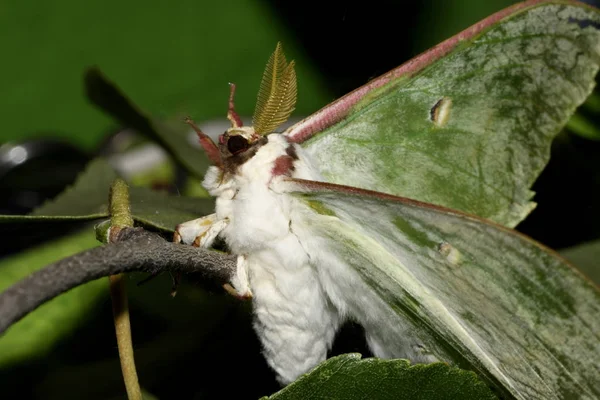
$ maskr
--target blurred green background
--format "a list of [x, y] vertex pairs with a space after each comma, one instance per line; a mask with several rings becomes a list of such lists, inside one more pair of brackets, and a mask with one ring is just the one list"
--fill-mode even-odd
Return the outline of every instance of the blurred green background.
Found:
[[64, 138], [87, 150], [92, 150], [114, 124], [85, 100], [81, 76], [86, 67], [97, 65], [141, 106], [156, 116], [192, 115], [196, 120], [225, 117], [228, 81], [238, 84], [237, 104], [241, 115], [251, 115], [263, 67], [276, 42], [283, 41], [288, 57], [296, 59], [299, 78], [299, 100], [296, 115], [307, 115], [345, 92], [362, 84], [491, 13], [514, 2], [507, 0], [492, 0], [485, 2], [448, 0], [415, 2], [381, 1], [363, 3], [306, 1], [298, 2], [244, 0], [151, 2], [135, 0], [47, 1], [27, 1], [5, 0], [0, 3], [0, 46], [2, 53], [0, 68], [2, 124], [0, 142], [40, 136]]
[[[240, 112], [249, 115], [262, 72], [263, 64], [277, 41], [281, 40], [288, 44], [290, 56], [298, 54], [298, 47], [291, 39], [292, 35], [270, 6], [264, 2], [235, 1], [202, 2], [196, 1], [154, 2], [109, 0], [105, 1], [66, 1], [34, 2], [4, 1], [0, 8], [0, 31], [2, 54], [2, 112], [4, 123], [0, 139], [4, 141], [34, 136], [62, 137], [88, 150], [94, 149], [113, 122], [88, 104], [84, 96], [82, 76], [85, 67], [98, 66], [144, 108], [159, 117], [170, 117], [179, 113], [190, 114], [199, 120], [225, 115], [229, 81], [239, 84], [238, 96]], [[303, 94], [311, 93], [323, 100], [326, 89], [319, 81], [309, 62], [298, 64], [303, 78]], [[309, 97], [304, 95], [299, 107], [302, 112], [309, 112]]]
[[[251, 115], [264, 66], [277, 41], [282, 41], [288, 57], [297, 61], [299, 97], [295, 116], [307, 116], [336, 98], [361, 85], [514, 1], [504, 0], [448, 0], [347, 2], [343, 1], [255, 1], [247, 0], [147, 2], [137, 0], [43, 1], [4, 0], [0, 2], [0, 106], [2, 121], [0, 144], [42, 137], [56, 139], [74, 145], [43, 164], [33, 164], [12, 177], [0, 167], [0, 192], [8, 193], [9, 188], [55, 186], [31, 204], [58, 193], [83, 167], [85, 161], [94, 157], [118, 125], [85, 99], [82, 75], [87, 67], [97, 66], [134, 101], [157, 118], [170, 119], [190, 115], [197, 121], [226, 117], [228, 82], [237, 83], [236, 106], [242, 117]], [[208, 293], [198, 288], [191, 277], [173, 300], [169, 298], [170, 278], [164, 275], [141, 287], [135, 285], [144, 276], [134, 276], [130, 282], [134, 342], [142, 385], [160, 398], [212, 398], [235, 394], [247, 399], [269, 394], [278, 388], [260, 355], [260, 350], [251, 329], [248, 307], [219, 293]], [[20, 322], [0, 341], [0, 385], [10, 398], [63, 399], [124, 398], [106, 281], [99, 280], [85, 289], [94, 301], [76, 292], [59, 298], [65, 308], [71, 307], [71, 318], [42, 309]], [[574, 136], [561, 136], [549, 167], [536, 185], [538, 208], [519, 228], [552, 247], [563, 247], [598, 237], [600, 172], [598, 167], [599, 143]], [[73, 252], [96, 245], [90, 226], [83, 232], [1, 261], [0, 266], [0, 290], [6, 282]], [[40, 225], [37, 233], [4, 226], [2, 255], [56, 238], [60, 229]], [[362, 350], [352, 343], [340, 346], [340, 351]]]

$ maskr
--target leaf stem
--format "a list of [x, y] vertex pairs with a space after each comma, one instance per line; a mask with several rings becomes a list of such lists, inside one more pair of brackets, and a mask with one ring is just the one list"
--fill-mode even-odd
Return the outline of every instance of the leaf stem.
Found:
[[126, 291], [126, 287], [123, 274], [109, 276], [109, 281], [113, 312], [116, 335], [120, 361], [124, 381], [129, 400], [142, 400], [142, 395], [138, 380], [133, 351], [128, 305], [128, 300]]
[[131, 214], [129, 200], [129, 193], [127, 183], [121, 179], [117, 178], [111, 186], [110, 192], [109, 207], [111, 222], [111, 226], [120, 228], [127, 227], [133, 227], [134, 222]]
[[[126, 287], [123, 274], [109, 276], [109, 284], [112, 303], [114, 323], [121, 367], [124, 381], [129, 400], [142, 400], [143, 398], [137, 374], [134, 357]], [[108, 237], [108, 240], [113, 244], [116, 240], [113, 230], [119, 231], [124, 228], [133, 228], [133, 219], [131, 215], [129, 204], [129, 193], [127, 184], [122, 179], [116, 179], [111, 186], [109, 204], [111, 220], [111, 226]]]

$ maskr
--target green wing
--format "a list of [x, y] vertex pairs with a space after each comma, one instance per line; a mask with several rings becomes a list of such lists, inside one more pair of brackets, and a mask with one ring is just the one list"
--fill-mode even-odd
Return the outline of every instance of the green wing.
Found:
[[555, 253], [513, 230], [455, 211], [385, 194], [318, 182], [295, 180], [283, 184], [299, 200], [300, 210], [290, 226], [317, 266], [323, 286], [336, 306], [358, 320], [369, 334], [376, 337], [384, 356], [406, 358], [407, 344], [436, 358], [477, 372], [506, 395], [520, 399], [598, 399], [600, 395], [600, 293], [595, 286]]
[[328, 181], [407, 197], [467, 212], [513, 227], [533, 209], [531, 185], [548, 161], [551, 142], [577, 106], [581, 104], [592, 90], [600, 58], [600, 15], [597, 9], [576, 2], [535, 0], [518, 4], [492, 16], [333, 103], [285, 131], [292, 141], [303, 143]]

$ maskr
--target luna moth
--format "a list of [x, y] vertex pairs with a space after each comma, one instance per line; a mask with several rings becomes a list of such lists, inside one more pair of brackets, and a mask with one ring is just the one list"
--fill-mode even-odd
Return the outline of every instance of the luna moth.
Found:
[[266, 359], [281, 383], [286, 385], [324, 360], [342, 322], [353, 319], [364, 327], [368, 345], [376, 357], [408, 359], [416, 363], [443, 361], [475, 371], [505, 396], [520, 399], [596, 398], [600, 396], [600, 295], [596, 287], [551, 250], [511, 229], [533, 209], [531, 185], [548, 160], [550, 142], [593, 88], [600, 61], [600, 15], [596, 9], [573, 1], [526, 1], [498, 13], [349, 94], [280, 133], [273, 133], [294, 110], [297, 88], [293, 61], [288, 63], [279, 44], [269, 60], [261, 84], [252, 126], [244, 126], [234, 107], [235, 88], [232, 84], [227, 116], [233, 126], [220, 136], [217, 145], [189, 120], [212, 164], [202, 184], [216, 200], [216, 213], [178, 225], [173, 240], [208, 248], [220, 236], [239, 261], [228, 290], [240, 297], [252, 298], [255, 329], [262, 343]]

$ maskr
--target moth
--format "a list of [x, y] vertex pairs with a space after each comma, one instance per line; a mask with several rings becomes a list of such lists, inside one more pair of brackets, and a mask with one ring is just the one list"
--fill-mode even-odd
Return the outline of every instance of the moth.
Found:
[[415, 363], [446, 362], [476, 371], [506, 397], [526, 399], [600, 396], [600, 337], [600, 296], [597, 289], [554, 252], [511, 229], [533, 209], [529, 187], [548, 160], [550, 141], [592, 90], [600, 58], [599, 13], [594, 8], [566, 1], [526, 1], [496, 14], [338, 100], [279, 134], [274, 132], [292, 113], [298, 93], [293, 61], [288, 62], [279, 43], [264, 70], [252, 126], [244, 126], [234, 108], [235, 85], [231, 85], [228, 116], [232, 126], [215, 143], [191, 122], [212, 165], [202, 184], [216, 200], [216, 213], [178, 225], [173, 240], [208, 248], [220, 236], [238, 258], [237, 271], [228, 289], [237, 296], [252, 299], [255, 330], [261, 340], [265, 357], [283, 385], [293, 381], [325, 359], [341, 323], [352, 319], [363, 326], [369, 347], [378, 358], [406, 358]]

